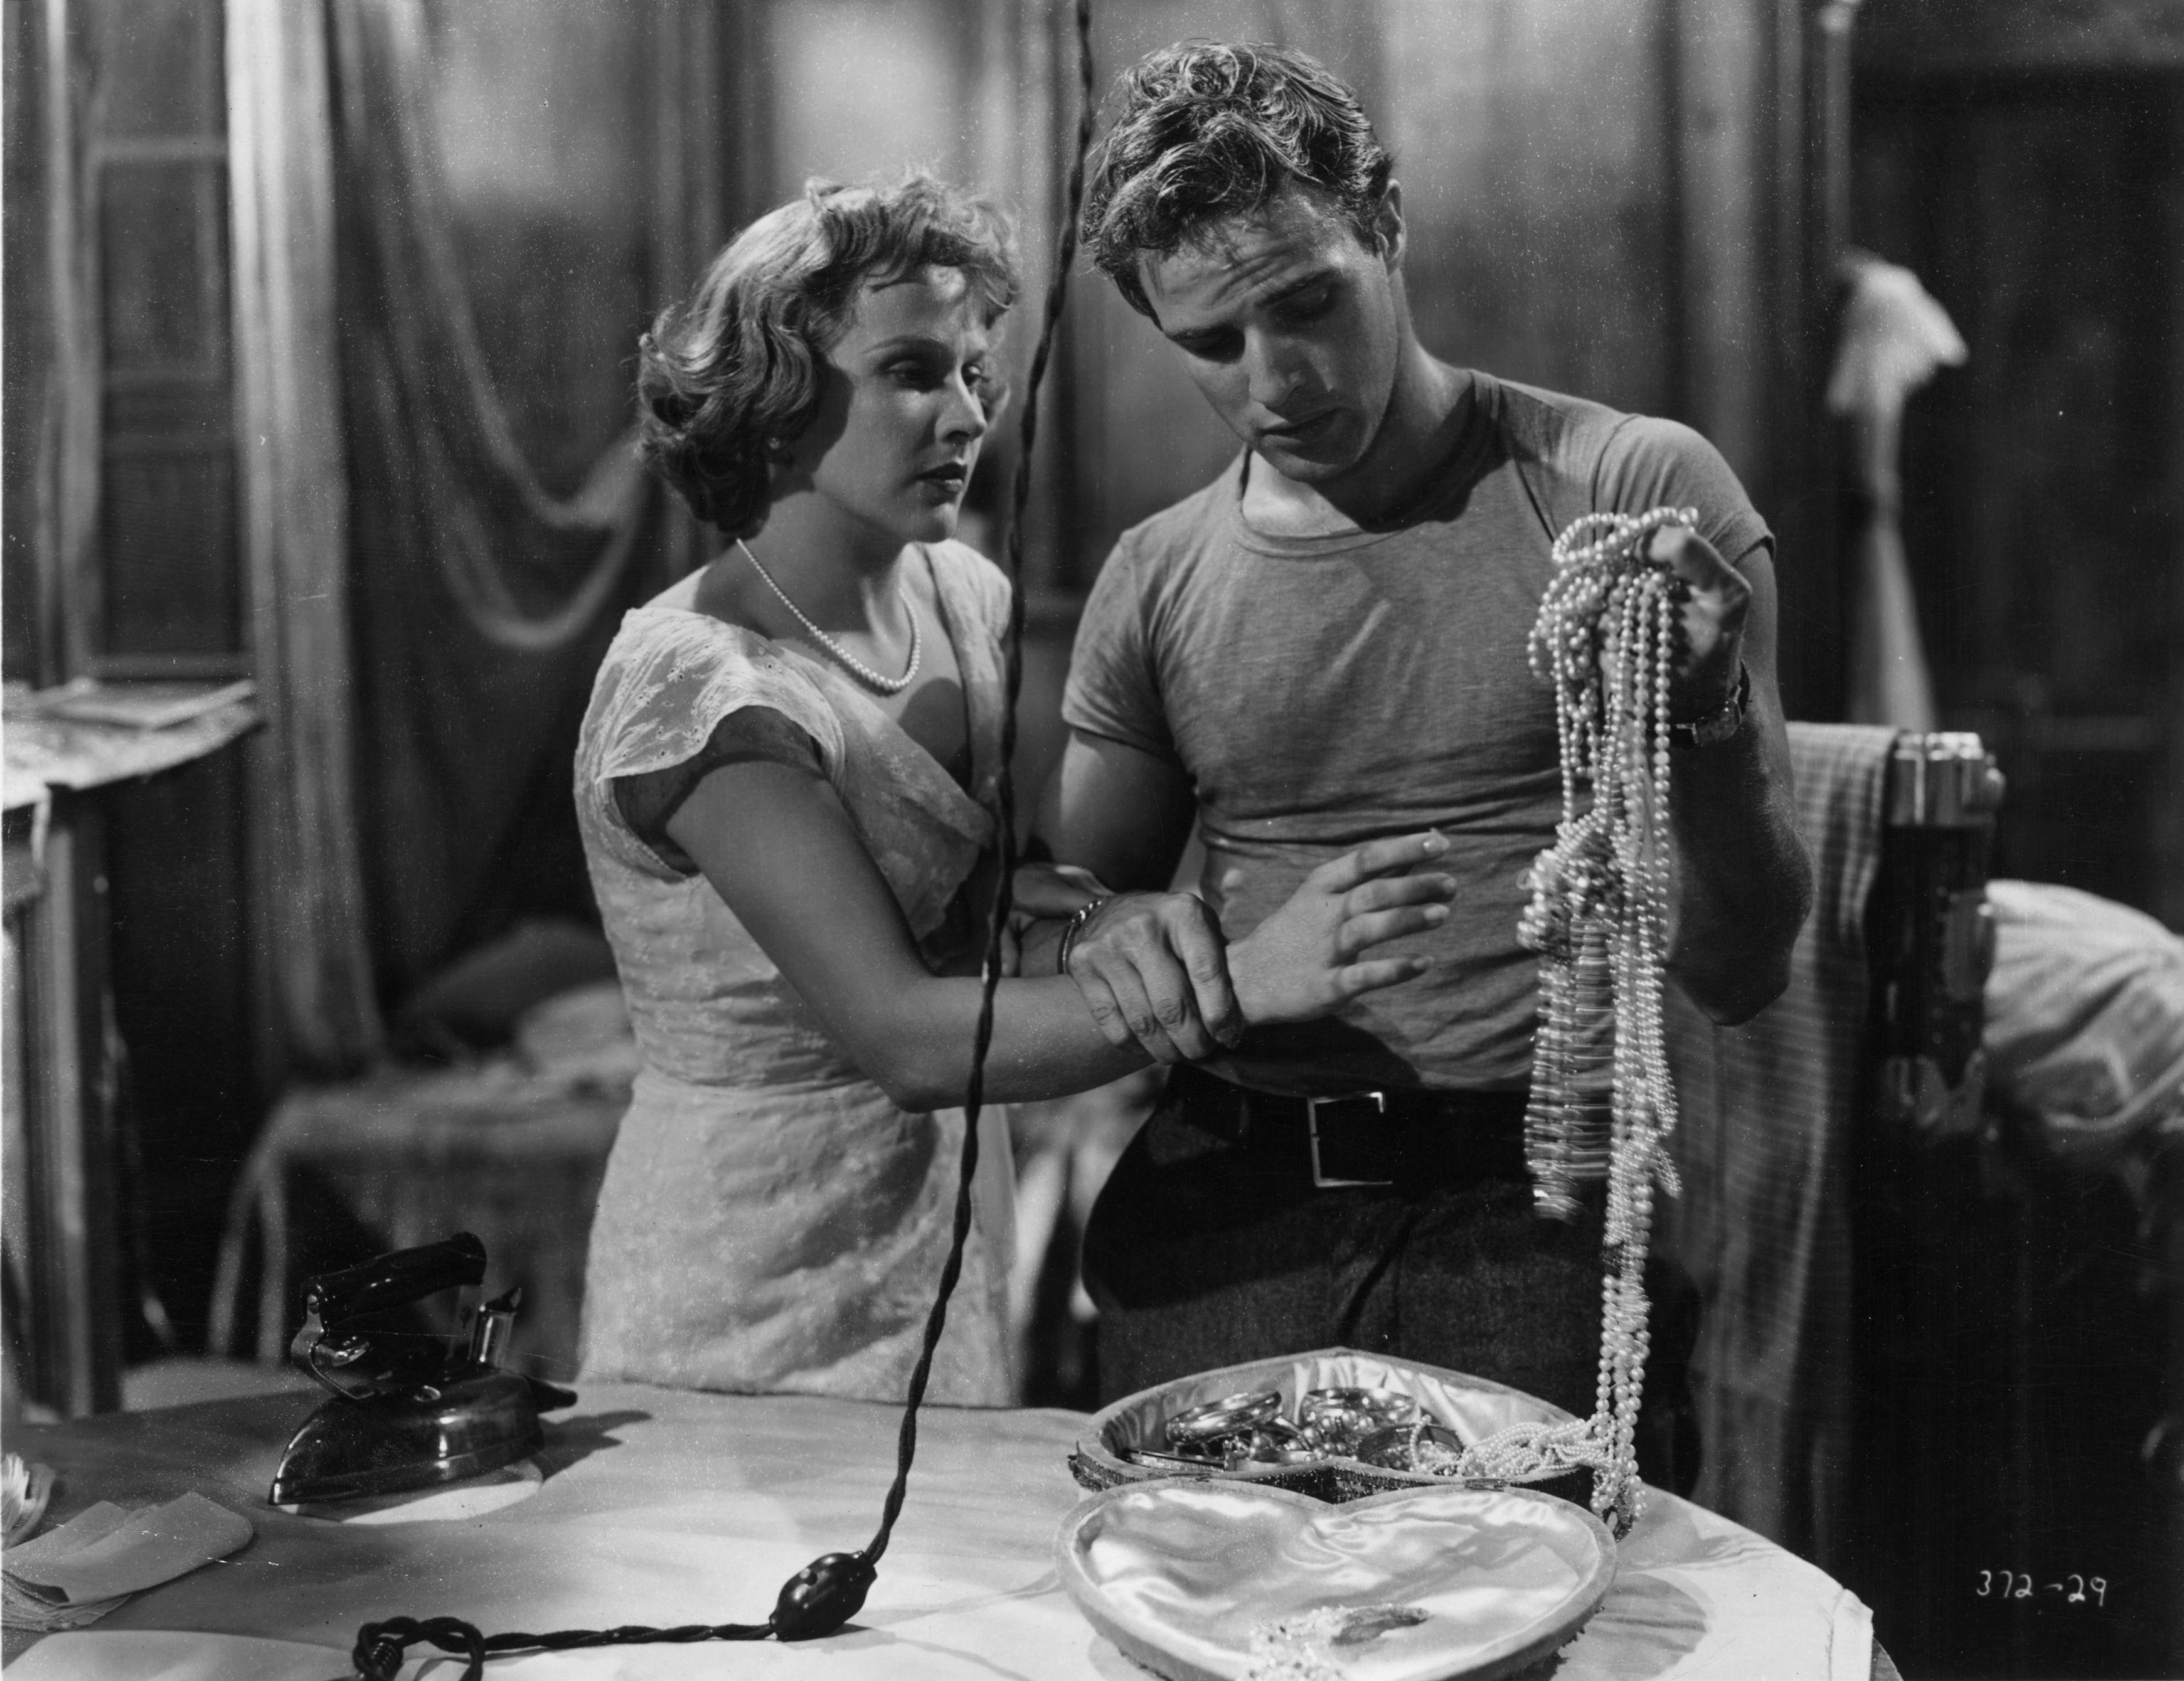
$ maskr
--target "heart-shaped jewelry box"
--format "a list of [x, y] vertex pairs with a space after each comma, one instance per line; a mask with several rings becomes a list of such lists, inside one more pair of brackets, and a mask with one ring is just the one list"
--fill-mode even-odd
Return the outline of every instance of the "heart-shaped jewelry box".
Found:
[[1173, 1478], [1120, 1485], [1084, 1500], [1064, 1520], [1056, 1542], [1061, 1581], [1089, 1621], [1129, 1658], [1174, 1681], [1490, 1681], [1535, 1664], [1574, 1636], [1597, 1608], [1614, 1578], [1616, 1545], [1601, 1521], [1568, 1501], [1522, 1489], [1476, 1489], [1452, 1483], [1384, 1492], [1336, 1506], [1260, 1483]]
[[[1350, 1388], [1391, 1390], [1415, 1400], [1426, 1416], [1474, 1444], [1513, 1423], [1568, 1422], [1571, 1415], [1546, 1402], [1504, 1385], [1436, 1367], [1341, 1348], [1332, 1348], [1210, 1370], [1130, 1394], [1095, 1413], [1070, 1461], [1070, 1469], [1080, 1486], [1094, 1491], [1150, 1478], [1181, 1475], [1252, 1483], [1340, 1503], [1400, 1489], [1451, 1486], [1451, 1479], [1334, 1456], [1299, 1464], [1251, 1464], [1231, 1472], [1212, 1465], [1181, 1472], [1173, 1463], [1139, 1461], [1138, 1453], [1166, 1450], [1165, 1421], [1190, 1407], [1243, 1393], [1277, 1390], [1286, 1412], [1294, 1415], [1300, 1396], [1316, 1389]], [[1526, 1486], [1588, 1506], [1592, 1495], [1591, 1472], [1580, 1467], [1527, 1481]]]

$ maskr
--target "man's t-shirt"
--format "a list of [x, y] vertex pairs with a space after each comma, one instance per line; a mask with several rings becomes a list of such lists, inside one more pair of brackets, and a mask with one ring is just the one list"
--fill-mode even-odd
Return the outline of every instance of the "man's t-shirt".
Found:
[[1360, 998], [1327, 1021], [1256, 1031], [1226, 1073], [1268, 1090], [1329, 1093], [1376, 1087], [1512, 1088], [1529, 1079], [1537, 964], [1515, 938], [1528, 867], [1552, 839], [1561, 799], [1553, 692], [1529, 669], [1527, 643], [1550, 573], [1552, 537], [1584, 512], [1694, 506], [1702, 535], [1736, 563], [1772, 539], [1718, 452], [1688, 427], [1476, 375], [1440, 493], [1398, 531], [1299, 538], [1268, 536], [1245, 525], [1239, 504], [1248, 456], [1211, 486], [1125, 533], [1094, 587], [1079, 626], [1062, 711], [1072, 728], [1153, 754], [1178, 766], [1195, 788], [1206, 855], [1201, 889], [1231, 940], [1254, 928], [1318, 864], [1369, 839], [1439, 827], [1451, 843], [1440, 864], [1460, 884], [1446, 923], [1373, 953], [1429, 955], [1436, 966], [1423, 977]]

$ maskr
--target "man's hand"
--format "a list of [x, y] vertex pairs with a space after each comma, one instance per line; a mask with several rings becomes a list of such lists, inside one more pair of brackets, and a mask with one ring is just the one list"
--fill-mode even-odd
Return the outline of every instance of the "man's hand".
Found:
[[1225, 954], [1226, 942], [1210, 909], [1189, 893], [1140, 892], [1109, 898], [1091, 912], [1070, 947], [1067, 966], [1104, 1036], [1117, 1047], [1136, 1042], [1161, 1063], [1206, 1060], [1239, 1043], [1245, 1023], [1229, 978]]
[[1430, 960], [1418, 955], [1359, 960], [1378, 945], [1437, 927], [1445, 921], [1457, 884], [1446, 873], [1409, 873], [1446, 853], [1448, 842], [1438, 833], [1428, 832], [1371, 842], [1313, 869], [1284, 904], [1228, 949], [1229, 970], [1245, 1017], [1250, 1023], [1308, 1021], [1333, 1013], [1359, 995], [1417, 977], [1430, 969]]
[[1648, 558], [1669, 565], [1685, 587], [1670, 699], [1670, 718], [1680, 722], [1695, 722], [1716, 716], [1736, 692], [1752, 593], [1747, 580], [1702, 537], [1687, 527], [1673, 526], [1659, 528], [1650, 538]]
[[1457, 885], [1448, 875], [1408, 873], [1446, 852], [1446, 838], [1429, 832], [1369, 843], [1315, 868], [1284, 904], [1230, 949], [1209, 908], [1191, 894], [1139, 893], [1109, 899], [1090, 914], [1070, 949], [1068, 967], [1106, 1037], [1118, 1047], [1134, 1040], [1159, 1061], [1203, 1060], [1237, 1045], [1247, 1024], [1317, 1020], [1363, 993], [1414, 978], [1430, 966], [1420, 956], [1359, 960], [1375, 945], [1439, 926]]

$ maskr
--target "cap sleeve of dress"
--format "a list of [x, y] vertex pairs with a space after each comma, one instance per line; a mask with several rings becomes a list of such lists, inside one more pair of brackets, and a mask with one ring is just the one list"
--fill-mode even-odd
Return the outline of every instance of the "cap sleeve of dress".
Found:
[[839, 719], [811, 677], [761, 636], [705, 615], [667, 609], [640, 609], [627, 615], [603, 660], [579, 743], [576, 793], [587, 827], [613, 842], [628, 861], [657, 870], [660, 860], [625, 822], [611, 794], [615, 780], [676, 766], [704, 753], [722, 719], [754, 706], [776, 713], [811, 739], [823, 775], [839, 786], [845, 741]]

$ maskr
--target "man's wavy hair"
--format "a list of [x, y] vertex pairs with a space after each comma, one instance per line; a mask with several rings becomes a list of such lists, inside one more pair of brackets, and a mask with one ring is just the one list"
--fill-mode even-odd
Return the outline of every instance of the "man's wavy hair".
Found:
[[[639, 342], [638, 448], [642, 460], [681, 494], [699, 518], [731, 537], [752, 536], [763, 525], [769, 506], [769, 445], [795, 439], [812, 419], [821, 397], [824, 355], [848, 327], [861, 286], [894, 281], [929, 264], [962, 271], [989, 326], [1012, 304], [1020, 284], [1011, 229], [994, 203], [914, 170], [894, 180], [847, 186], [814, 177], [800, 197], [753, 221], [718, 255], [690, 299], [665, 309]], [[989, 415], [1000, 402], [999, 386], [983, 390]]]
[[1138, 273], [1141, 258], [1173, 252], [1207, 220], [1254, 210], [1291, 181], [1329, 196], [1368, 246], [1394, 164], [1350, 89], [1308, 54], [1275, 46], [1190, 41], [1154, 52], [1126, 71], [1119, 81], [1120, 109], [1100, 149], [1085, 197], [1080, 235], [1093, 261], [1140, 314], [1152, 314]]

